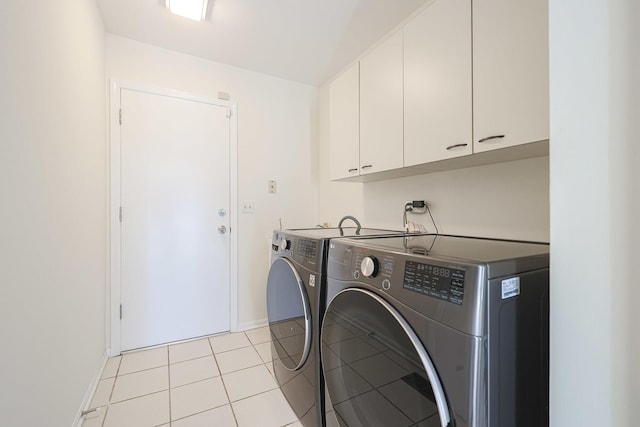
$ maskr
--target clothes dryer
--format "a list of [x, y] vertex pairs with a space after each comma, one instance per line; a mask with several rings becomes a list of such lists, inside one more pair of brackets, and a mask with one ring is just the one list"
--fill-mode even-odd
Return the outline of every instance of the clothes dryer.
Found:
[[437, 235], [361, 240], [331, 240], [327, 268], [327, 308], [321, 328], [321, 357], [328, 394], [338, 422], [341, 426], [509, 427], [548, 426], [549, 320], [549, 248], [547, 244]]
[[319, 361], [320, 357], [318, 343], [320, 321], [325, 309], [325, 293], [323, 289], [326, 274], [326, 260], [329, 242], [337, 238], [362, 238], [387, 235], [402, 235], [399, 231], [354, 227], [343, 228], [322, 228], [277, 230], [273, 232], [271, 264], [267, 284], [267, 310], [272, 342], [273, 369], [276, 379], [284, 395], [304, 426], [325, 426], [324, 381], [321, 377]]

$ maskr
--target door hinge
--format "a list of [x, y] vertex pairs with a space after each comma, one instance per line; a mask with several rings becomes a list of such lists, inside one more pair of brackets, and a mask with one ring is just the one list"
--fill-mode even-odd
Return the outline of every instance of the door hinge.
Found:
[[119, 124], [122, 125], [122, 109], [119, 109]]
[[120, 304], [119, 309], [119, 314], [121, 320], [123, 317], [123, 308], [122, 304]]
[[122, 222], [123, 213], [122, 212], [122, 207], [119, 207], [119, 222]]
[[233, 113], [232, 109], [228, 107], [226, 115], [227, 118], [231, 118]]

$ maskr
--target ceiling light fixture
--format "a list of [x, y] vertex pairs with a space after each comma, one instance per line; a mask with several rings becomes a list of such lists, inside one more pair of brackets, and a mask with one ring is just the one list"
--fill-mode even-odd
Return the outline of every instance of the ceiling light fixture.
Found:
[[203, 21], [206, 16], [208, 0], [166, 0], [166, 6], [170, 11], [171, 13], [191, 19], [197, 21]]

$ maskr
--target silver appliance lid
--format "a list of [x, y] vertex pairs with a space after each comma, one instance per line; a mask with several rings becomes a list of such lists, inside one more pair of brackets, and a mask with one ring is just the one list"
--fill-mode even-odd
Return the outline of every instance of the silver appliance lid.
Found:
[[384, 237], [361, 240], [347, 240], [355, 246], [359, 246], [391, 252], [422, 256], [429, 258], [456, 260], [467, 263], [482, 264], [487, 266], [489, 278], [496, 277], [512, 270], [515, 260], [527, 261], [521, 266], [530, 269], [548, 268], [549, 264], [549, 244], [541, 242], [531, 242], [446, 235], [426, 234], [401, 237]]

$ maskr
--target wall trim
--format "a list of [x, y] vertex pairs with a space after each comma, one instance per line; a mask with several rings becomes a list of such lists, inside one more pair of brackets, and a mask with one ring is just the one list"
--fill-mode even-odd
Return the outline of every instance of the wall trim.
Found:
[[109, 240], [108, 262], [110, 277], [109, 283], [110, 297], [109, 309], [107, 313], [107, 319], [109, 342], [108, 356], [112, 357], [121, 354], [121, 335], [119, 317], [119, 310], [121, 298], [121, 230], [119, 220], [119, 214], [121, 187], [120, 165], [120, 134], [119, 111], [121, 103], [121, 89], [126, 89], [179, 98], [226, 107], [231, 110], [229, 152], [230, 196], [229, 206], [230, 236], [229, 252], [230, 308], [230, 321], [229, 326], [231, 332], [237, 331], [239, 327], [237, 254], [238, 218], [237, 209], [238, 131], [237, 103], [230, 101], [221, 100], [209, 96], [199, 95], [173, 90], [148, 86], [126, 81], [111, 79], [109, 83], [109, 151], [109, 205], [108, 226], [110, 231]]
[[72, 427], [81, 427], [84, 420], [80, 413], [83, 411], [89, 409], [89, 406], [97, 388], [98, 384], [100, 380], [108, 359], [107, 351], [105, 350], [102, 355], [99, 362], [97, 371], [94, 375], [85, 393], [85, 395], [80, 406], [72, 423]]
[[269, 323], [267, 318], [262, 318], [264, 319], [252, 320], [254, 321], [243, 322], [238, 325], [238, 327], [237, 331], [244, 331], [261, 327], [268, 326]]

